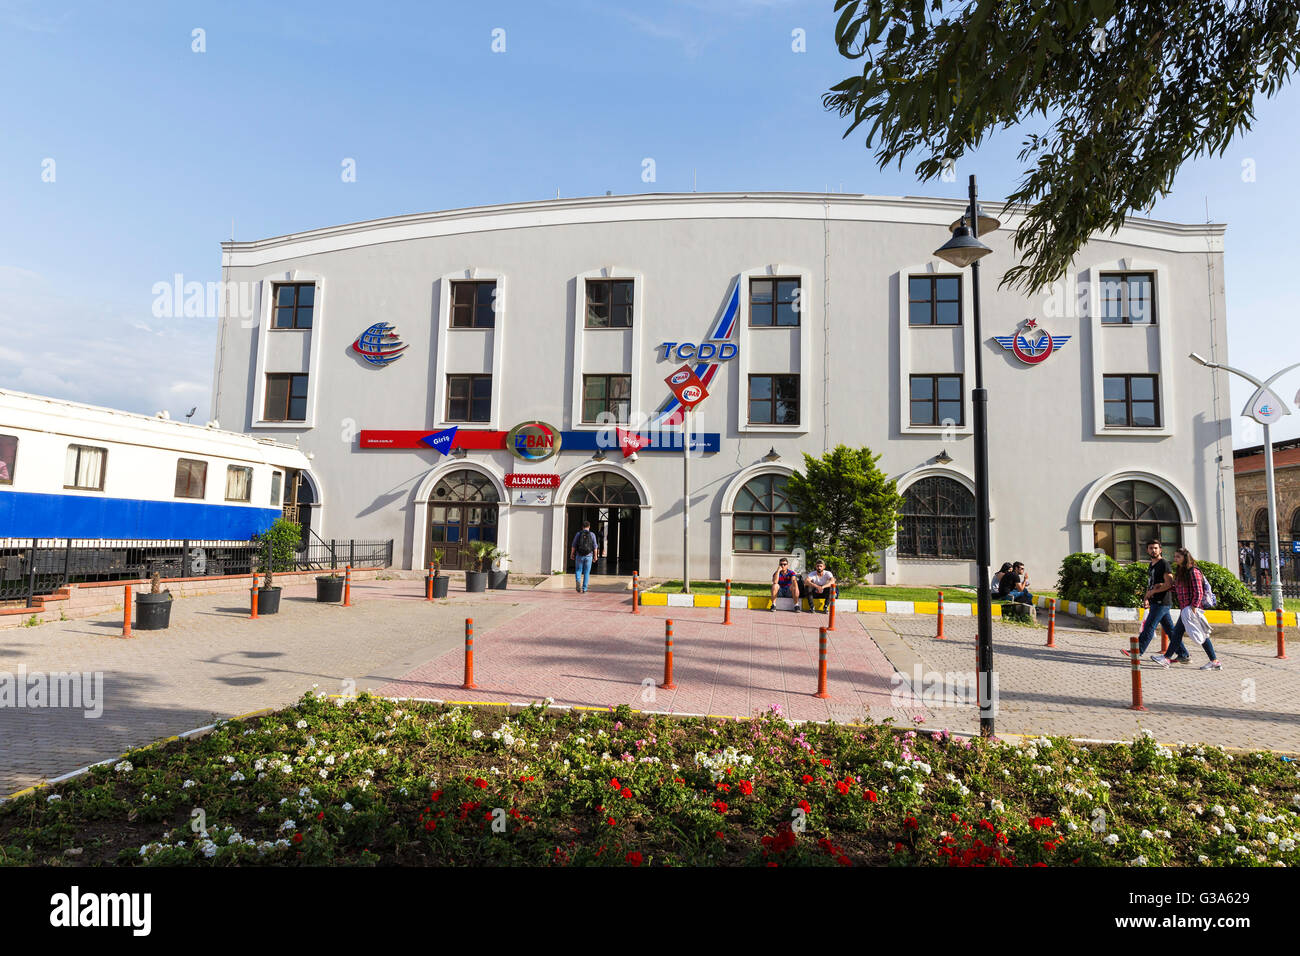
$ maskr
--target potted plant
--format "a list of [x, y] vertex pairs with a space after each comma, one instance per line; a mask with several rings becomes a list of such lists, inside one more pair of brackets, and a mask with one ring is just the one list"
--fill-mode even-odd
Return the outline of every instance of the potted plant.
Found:
[[274, 572], [293, 570], [295, 556], [301, 537], [300, 525], [280, 517], [266, 530], [252, 538], [259, 545], [263, 579], [261, 586], [257, 591], [258, 615], [277, 613], [280, 605], [281, 587], [274, 585]]
[[432, 596], [436, 599], [448, 597], [449, 578], [440, 574], [441, 564], [444, 554], [441, 549], [435, 548], [431, 550], [432, 578]]
[[488, 582], [488, 570], [491, 566], [491, 555], [496, 549], [491, 542], [477, 541], [469, 544], [468, 549], [474, 560], [475, 570], [466, 570], [466, 592], [485, 592]]
[[134, 626], [138, 630], [159, 630], [168, 628], [173, 597], [169, 591], [161, 587], [161, 574], [155, 571], [150, 577], [150, 589], [149, 593], [139, 592], [136, 596], [136, 622]]
[[343, 575], [338, 575], [336, 571], [332, 571], [329, 575], [316, 576], [317, 592], [316, 599], [317, 603], [333, 603], [342, 601], [345, 580]]
[[494, 547], [491, 556], [489, 589], [507, 589], [509, 571], [502, 567], [508, 557], [507, 553], [499, 550]]

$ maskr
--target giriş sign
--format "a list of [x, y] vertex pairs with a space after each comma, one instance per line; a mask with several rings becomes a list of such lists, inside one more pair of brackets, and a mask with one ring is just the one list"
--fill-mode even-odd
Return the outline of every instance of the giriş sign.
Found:
[[546, 423], [538, 421], [529, 421], [515, 426], [506, 436], [506, 446], [516, 457], [526, 461], [543, 461], [559, 451], [561, 444], [561, 434], [557, 429]]

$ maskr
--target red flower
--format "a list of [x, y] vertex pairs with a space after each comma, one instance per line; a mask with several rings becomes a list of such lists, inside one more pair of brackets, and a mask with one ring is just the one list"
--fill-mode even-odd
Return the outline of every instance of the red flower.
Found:
[[639, 851], [633, 851], [626, 854], [625, 859], [628, 863], [635, 867], [642, 865], [643, 857]]
[[715, 831], [715, 837], [720, 840], [725, 840], [725, 835], [723, 831]]
[[840, 794], [847, 794], [851, 788], [851, 783], [847, 779], [845, 780], [837, 781], [836, 788]]
[[612, 817], [607, 817], [607, 824], [610, 826], [616, 826], [616, 820]]
[[805, 800], [801, 799], [798, 804], [798, 807], [803, 810], [805, 814], [811, 812], [811, 807], [809, 803]]
[[919, 823], [916, 817], [912, 816], [908, 816], [904, 822], [906, 827], [913, 830], [918, 829]]
[[1033, 817], [1030, 822], [1031, 827], [1036, 831], [1040, 830], [1045, 827], [1051, 827], [1054, 825], [1050, 818], [1044, 817]]
[[301, 843], [303, 840], [303, 835], [299, 832], [294, 834], [292, 839], [295, 844]]
[[807, 785], [813, 781], [813, 777], [811, 775], [805, 774], [802, 777], [802, 782]]
[[323, 820], [325, 815], [323, 811], [319, 811], [316, 818], [318, 820]]
[[751, 795], [753, 791], [753, 787], [752, 782], [746, 780], [742, 780], [737, 783], [743, 795]]
[[633, 793], [629, 788], [624, 788], [621, 792], [621, 797], [625, 799], [630, 799], [633, 797]]
[[730, 785], [725, 783], [718, 783], [716, 787], [717, 790], [723, 792], [729, 792], [730, 788]]
[[713, 802], [712, 806], [719, 814], [726, 814], [728, 811], [728, 804], [721, 800]]
[[831, 761], [826, 758], [821, 758], [820, 763], [824, 766], [831, 766]]
[[869, 789], [864, 790], [864, 798], [871, 802], [877, 802], [879, 798], [877, 794], [873, 791]]
[[431, 793], [430, 798], [431, 801], [436, 802], [440, 799], [443, 791], [442, 790], [438, 790]]
[[475, 786], [480, 789], [487, 789], [488, 783], [485, 779], [479, 778], [474, 781]]
[[612, 778], [609, 783], [611, 789], [620, 790], [621, 786], [620, 781], [616, 778]]
[[428, 831], [432, 831], [436, 829], [437, 825], [436, 820], [429, 820], [425, 822], [424, 828]]

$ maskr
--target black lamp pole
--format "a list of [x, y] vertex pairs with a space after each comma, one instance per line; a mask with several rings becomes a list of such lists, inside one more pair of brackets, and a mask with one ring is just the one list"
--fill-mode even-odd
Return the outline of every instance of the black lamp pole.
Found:
[[[982, 737], [992, 737], [995, 731], [992, 674], [993, 665], [992, 634], [993, 630], [989, 570], [991, 566], [990, 543], [990, 513], [987, 418], [988, 400], [983, 378], [980, 287], [980, 261], [976, 259], [971, 263], [972, 273], [973, 320], [975, 382], [972, 394], [972, 404], [975, 446], [975, 471], [977, 518], [977, 571], [979, 576], [977, 591], [977, 680], [980, 691], [980, 732]], [[969, 226], [972, 238], [978, 239], [979, 225], [976, 177], [972, 173], [969, 183]]]

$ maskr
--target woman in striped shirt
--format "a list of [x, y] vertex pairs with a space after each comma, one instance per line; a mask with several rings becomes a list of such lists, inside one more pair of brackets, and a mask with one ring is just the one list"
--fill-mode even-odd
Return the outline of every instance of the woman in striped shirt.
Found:
[[[1183, 643], [1189, 609], [1203, 610], [1206, 589], [1204, 577], [1187, 548], [1177, 548], [1174, 554], [1174, 594], [1176, 602], [1182, 610], [1165, 654], [1153, 654], [1150, 659], [1163, 667], [1168, 667], [1175, 658], [1188, 656]], [[1210, 660], [1200, 668], [1204, 670], [1219, 670], [1222, 666], [1215, 653], [1213, 645], [1207, 633], [1202, 646]]]

